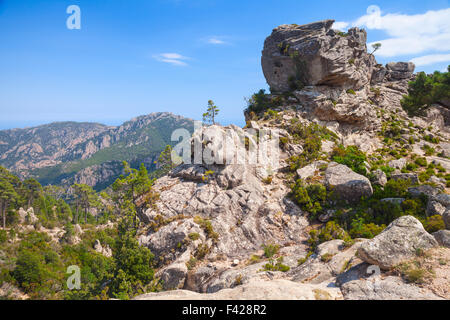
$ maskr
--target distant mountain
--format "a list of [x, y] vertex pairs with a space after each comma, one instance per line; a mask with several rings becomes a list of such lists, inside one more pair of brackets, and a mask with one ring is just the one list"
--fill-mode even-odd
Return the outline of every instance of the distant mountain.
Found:
[[43, 184], [62, 184], [83, 183], [88, 184], [99, 190], [112, 183], [122, 170], [121, 162], [125, 160], [136, 166], [143, 162], [151, 170], [154, 166], [154, 161], [167, 144], [171, 144], [171, 133], [178, 128], [185, 128], [191, 132], [193, 131], [193, 120], [165, 112], [151, 114], [135, 118], [117, 127], [94, 123], [60, 122], [48, 124], [36, 127], [22, 129], [0, 130], [0, 164], [23, 178], [33, 176]]

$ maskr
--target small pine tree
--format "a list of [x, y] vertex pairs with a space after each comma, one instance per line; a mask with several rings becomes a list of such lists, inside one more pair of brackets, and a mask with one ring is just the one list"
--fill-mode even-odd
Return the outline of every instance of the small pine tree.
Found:
[[207, 112], [203, 114], [203, 121], [206, 123], [214, 125], [216, 124], [215, 119], [215, 118], [218, 114], [220, 110], [219, 109], [214, 103], [212, 100], [209, 100], [208, 103], [208, 107]]
[[372, 46], [373, 50], [374, 49], [371, 54], [372, 55], [378, 50], [381, 48], [382, 44], [380, 43], [374, 43]]

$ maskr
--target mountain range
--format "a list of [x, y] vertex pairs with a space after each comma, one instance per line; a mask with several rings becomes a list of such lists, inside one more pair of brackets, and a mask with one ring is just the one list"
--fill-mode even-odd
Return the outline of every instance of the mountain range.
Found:
[[99, 190], [113, 182], [122, 171], [122, 161], [128, 161], [134, 167], [143, 162], [150, 171], [155, 168], [154, 162], [166, 145], [171, 144], [171, 133], [178, 128], [185, 128], [189, 131], [193, 132], [193, 120], [165, 112], [159, 112], [133, 118], [119, 126], [109, 126], [97, 123], [80, 122], [57, 122], [29, 128], [4, 130], [0, 130], [0, 165], [5, 167], [22, 178], [34, 177], [43, 185], [54, 184], [68, 185], [74, 183], [82, 183], [87, 184]]

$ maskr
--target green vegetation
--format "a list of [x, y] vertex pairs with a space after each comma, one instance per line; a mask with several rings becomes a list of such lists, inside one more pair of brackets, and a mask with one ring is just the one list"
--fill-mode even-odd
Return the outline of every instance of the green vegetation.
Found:
[[283, 257], [279, 257], [279, 258], [275, 260], [270, 258], [268, 263], [264, 265], [263, 270], [264, 271], [275, 271], [286, 272], [290, 270], [290, 267], [286, 265], [283, 264]]
[[314, 220], [317, 216], [317, 215], [323, 211], [323, 207], [325, 207], [327, 198], [327, 190], [323, 185], [319, 184], [313, 184], [305, 186], [304, 182], [299, 179], [291, 187], [291, 194], [295, 202], [304, 210], [311, 213], [310, 220]]
[[266, 258], [271, 258], [276, 254], [277, 254], [280, 248], [279, 245], [273, 244], [268, 244], [263, 246], [264, 254]]
[[308, 239], [308, 243], [311, 247], [311, 251], [315, 251], [318, 245], [324, 242], [339, 239], [344, 241], [348, 245], [352, 244], [352, 240], [348, 233], [335, 222], [330, 220], [325, 226], [318, 230], [315, 229], [310, 231], [310, 238]]
[[369, 54], [372, 55], [382, 47], [382, 44], [380, 43], [375, 43], [373, 44], [372, 45], [373, 51]]
[[283, 96], [275, 96], [267, 94], [263, 88], [258, 93], [253, 94], [251, 98], [247, 100], [247, 107], [246, 112], [253, 112], [256, 114], [260, 113], [269, 109], [273, 109], [281, 105], [283, 101]]
[[435, 72], [431, 75], [427, 75], [426, 73], [422, 72], [417, 75], [416, 80], [409, 83], [408, 95], [403, 97], [401, 103], [403, 108], [407, 111], [410, 116], [423, 115], [426, 109], [433, 104], [445, 99], [450, 99], [450, 65], [447, 72]]
[[307, 165], [318, 159], [321, 155], [322, 139], [334, 141], [337, 137], [334, 133], [324, 127], [314, 123], [308, 125], [304, 125], [294, 118], [288, 130], [293, 138], [293, 142], [297, 144], [302, 144], [304, 151], [300, 155], [291, 157], [289, 160], [291, 170], [294, 171]]
[[207, 110], [203, 115], [203, 122], [214, 125], [216, 124], [215, 119], [218, 114], [220, 110], [219, 109], [214, 103], [212, 100], [209, 100], [208, 102], [208, 106]]
[[340, 144], [339, 146], [335, 147], [332, 154], [332, 160], [338, 163], [346, 165], [354, 171], [358, 173], [363, 175], [367, 175], [367, 171], [366, 166], [367, 159], [365, 153], [361, 151], [358, 147], [354, 146], [349, 146], [346, 148]]

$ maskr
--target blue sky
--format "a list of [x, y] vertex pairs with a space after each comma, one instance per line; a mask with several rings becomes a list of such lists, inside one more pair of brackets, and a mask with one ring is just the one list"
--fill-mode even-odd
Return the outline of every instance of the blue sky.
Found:
[[[369, 43], [381, 41], [385, 44], [376, 56], [380, 63], [415, 60], [419, 65], [416, 70], [425, 71], [444, 70], [450, 62], [450, 1], [362, 1], [240, 0], [60, 0], [0, 0], [0, 129], [29, 126], [56, 121], [91, 121], [114, 125], [139, 115], [160, 111], [167, 111], [200, 120], [210, 98], [222, 109], [218, 120], [223, 124], [234, 123], [240, 125], [244, 123], [243, 110], [245, 106], [244, 98], [267, 86], [260, 65], [260, 58], [264, 40], [277, 25], [289, 23], [303, 24], [329, 18], [335, 19], [343, 29], [359, 24], [369, 30]], [[81, 30], [69, 30], [66, 26], [67, 15], [66, 10], [69, 5], [78, 5], [81, 10]]]

